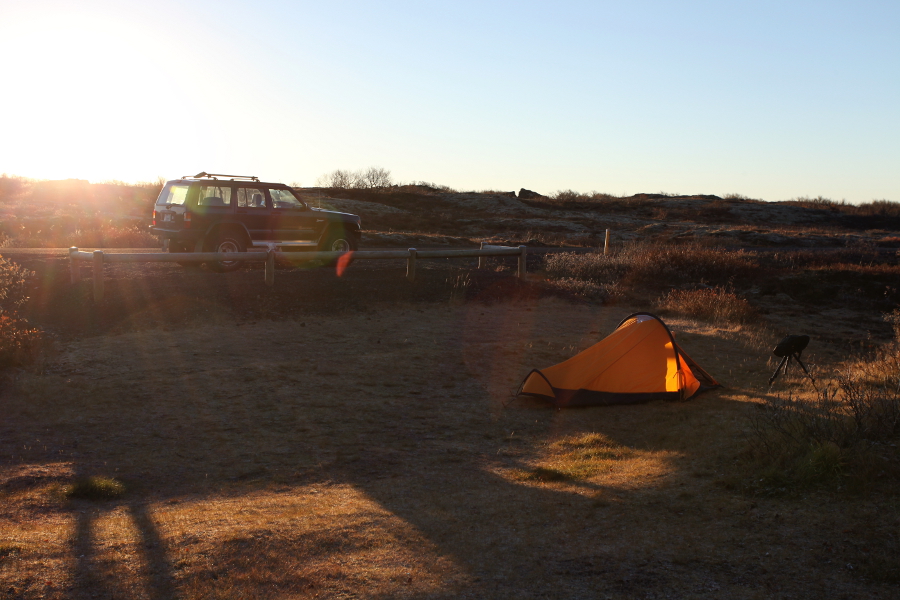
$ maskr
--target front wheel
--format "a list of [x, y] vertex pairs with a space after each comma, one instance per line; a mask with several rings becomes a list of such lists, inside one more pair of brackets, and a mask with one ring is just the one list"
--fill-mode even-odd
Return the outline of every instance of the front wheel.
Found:
[[336, 232], [328, 235], [320, 246], [320, 251], [334, 251], [338, 252], [357, 251], [358, 245], [355, 236], [349, 235], [343, 232]]
[[[217, 238], [212, 247], [212, 251], [223, 254], [228, 254], [247, 251], [245, 245], [241, 239], [235, 236], [226, 234]], [[234, 260], [228, 260], [224, 256], [223, 259], [209, 262], [207, 264], [213, 271], [224, 272], [233, 271], [241, 267], [241, 262]]]

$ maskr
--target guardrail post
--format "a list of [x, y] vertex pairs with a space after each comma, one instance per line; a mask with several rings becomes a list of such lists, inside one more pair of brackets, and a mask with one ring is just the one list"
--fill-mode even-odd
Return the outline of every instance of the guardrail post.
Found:
[[80, 269], [78, 263], [77, 255], [78, 249], [77, 247], [70, 247], [69, 252], [70, 274], [70, 279], [72, 284], [75, 284], [79, 282], [81, 278], [80, 275]]
[[93, 293], [94, 299], [97, 303], [102, 300], [104, 295], [103, 266], [103, 254], [102, 250], [95, 250], [93, 253]]
[[269, 244], [268, 247], [265, 266], [265, 282], [267, 286], [274, 286], [275, 261], [275, 248], [274, 244]]
[[407, 277], [408, 281], [413, 282], [415, 281], [416, 261], [417, 256], [416, 253], [417, 252], [415, 248], [408, 249], [409, 255], [407, 266]]
[[607, 228], [605, 232], [604, 252], [602, 253], [605, 255], [609, 254], [608, 253], [610, 237], [610, 229]]
[[524, 278], [526, 273], [526, 265], [527, 247], [523, 245], [519, 246], [520, 253], [518, 257], [518, 269], [517, 276], [520, 278]]
[[[479, 255], [478, 260], [478, 268], [481, 269], [484, 267], [485, 259], [485, 257]], [[485, 243], [481, 242], [480, 246], [480, 250], [484, 250]]]

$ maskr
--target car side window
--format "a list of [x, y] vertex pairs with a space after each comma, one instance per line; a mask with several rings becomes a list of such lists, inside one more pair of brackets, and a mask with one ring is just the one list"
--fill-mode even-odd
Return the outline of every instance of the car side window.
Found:
[[240, 187], [237, 191], [237, 206], [241, 208], [266, 208], [265, 192], [262, 188]]
[[274, 208], [303, 208], [306, 206], [289, 191], [282, 189], [270, 189], [269, 191], [272, 199]]
[[222, 207], [231, 205], [232, 190], [230, 186], [214, 185], [201, 185], [197, 203], [200, 206], [217, 206]]

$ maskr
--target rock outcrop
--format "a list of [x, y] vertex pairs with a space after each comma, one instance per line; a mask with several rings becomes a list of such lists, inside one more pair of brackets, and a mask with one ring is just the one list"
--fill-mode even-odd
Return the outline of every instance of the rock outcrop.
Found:
[[533, 199], [546, 197], [541, 194], [524, 188], [521, 188], [518, 194], [518, 199]]

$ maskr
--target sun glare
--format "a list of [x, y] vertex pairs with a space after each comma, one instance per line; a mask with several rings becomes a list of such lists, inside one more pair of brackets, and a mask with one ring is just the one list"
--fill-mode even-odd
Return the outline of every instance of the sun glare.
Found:
[[20, 22], [16, 28], [0, 26], [0, 53], [12, 57], [5, 76], [17, 92], [2, 95], [2, 109], [7, 125], [0, 153], [1, 169], [10, 173], [39, 178], [126, 179], [148, 179], [157, 174], [150, 166], [159, 164], [159, 155], [177, 155], [180, 149], [171, 147], [166, 132], [179, 123], [190, 121], [196, 107], [193, 94], [180, 93], [186, 83], [179, 79], [179, 64], [186, 57], [176, 55], [176, 46], [110, 16], [66, 13]]

